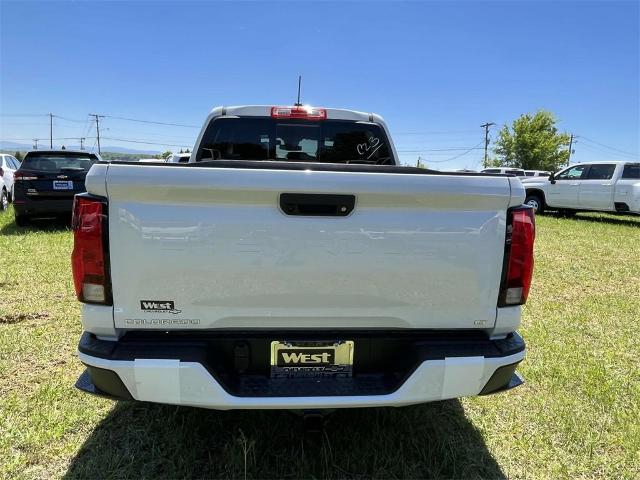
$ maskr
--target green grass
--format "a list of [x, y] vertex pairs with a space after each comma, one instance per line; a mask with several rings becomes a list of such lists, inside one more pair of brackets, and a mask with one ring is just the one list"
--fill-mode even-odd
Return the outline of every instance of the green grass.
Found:
[[71, 234], [63, 224], [48, 228], [16, 228], [11, 210], [0, 214], [0, 478], [280, 477], [285, 478], [315, 477], [598, 478], [637, 478], [640, 474], [640, 379], [637, 342], [640, 317], [640, 218], [580, 213], [575, 219], [538, 217], [535, 279], [520, 331], [528, 342], [528, 356], [519, 369], [528, 383], [505, 394], [396, 409], [338, 410], [320, 435], [303, 432], [299, 419], [286, 412], [222, 412], [135, 403], [115, 403], [78, 393], [72, 385], [83, 369], [74, 352], [80, 332], [80, 305], [75, 301], [70, 274]]

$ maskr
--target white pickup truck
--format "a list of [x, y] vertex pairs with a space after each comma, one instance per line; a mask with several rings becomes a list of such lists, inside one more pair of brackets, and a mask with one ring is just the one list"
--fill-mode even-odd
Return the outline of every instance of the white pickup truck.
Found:
[[508, 390], [523, 382], [514, 369], [525, 356], [525, 343], [516, 332], [529, 290], [533, 266], [534, 218], [520, 180], [512, 176], [446, 173], [401, 166], [384, 121], [379, 115], [339, 109], [248, 106], [214, 108], [200, 132], [189, 164], [100, 163], [93, 166], [86, 180], [87, 193], [75, 197], [73, 275], [78, 298], [83, 304], [79, 359], [88, 367], [76, 384], [82, 390], [109, 397], [219, 409], [283, 408], [298, 409], [405, 405]]
[[525, 203], [533, 207], [536, 212], [541, 212], [546, 208], [561, 210], [564, 214], [571, 214], [577, 211], [597, 211], [640, 214], [640, 162], [611, 161], [604, 162], [582, 163], [570, 166], [548, 177], [525, 178], [522, 182], [525, 188], [527, 197]]

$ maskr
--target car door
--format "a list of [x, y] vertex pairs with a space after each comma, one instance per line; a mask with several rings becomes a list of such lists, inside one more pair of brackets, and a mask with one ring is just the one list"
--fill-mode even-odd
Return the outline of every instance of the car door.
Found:
[[604, 210], [614, 210], [613, 205], [614, 183], [613, 179], [617, 164], [591, 164], [588, 170], [584, 176], [580, 181], [579, 192], [579, 208], [583, 209]]
[[548, 190], [549, 193], [547, 203], [551, 206], [565, 208], [579, 208], [579, 188], [582, 177], [588, 169], [588, 165], [575, 165], [560, 172], [554, 176], [554, 182], [549, 185]]

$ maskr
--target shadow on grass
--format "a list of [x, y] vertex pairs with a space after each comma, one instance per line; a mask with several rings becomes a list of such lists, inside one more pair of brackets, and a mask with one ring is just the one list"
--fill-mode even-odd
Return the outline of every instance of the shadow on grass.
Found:
[[601, 223], [613, 225], [630, 226], [640, 228], [640, 216], [619, 214], [601, 214], [589, 212], [578, 212], [574, 215], [568, 216], [560, 212], [549, 212], [542, 215], [552, 216], [556, 218], [565, 218], [568, 220], [574, 220], [578, 222], [586, 222]]
[[395, 477], [411, 478], [506, 478], [489, 452], [480, 434], [465, 416], [461, 404], [456, 400], [395, 409], [389, 408], [338, 410], [328, 418], [325, 430], [320, 433], [304, 432], [301, 419], [286, 411], [234, 411], [226, 412], [139, 403], [119, 403], [93, 431], [69, 466], [65, 479], [86, 478], [311, 478]]
[[11, 212], [4, 212], [3, 215], [12, 215], [12, 221], [0, 227], [0, 234], [5, 235], [23, 235], [35, 232], [57, 232], [71, 229], [71, 224], [70, 217], [62, 217], [50, 218], [34, 219], [29, 221], [26, 226], [18, 226], [15, 222]]

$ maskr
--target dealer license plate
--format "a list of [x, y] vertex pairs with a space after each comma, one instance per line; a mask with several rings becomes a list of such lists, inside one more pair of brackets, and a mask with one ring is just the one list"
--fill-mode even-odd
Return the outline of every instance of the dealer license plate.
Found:
[[73, 181], [62, 181], [54, 180], [53, 183], [53, 189], [56, 190], [72, 190], [73, 188]]
[[350, 340], [346, 341], [271, 341], [271, 378], [299, 378], [336, 377], [352, 377], [354, 342]]

